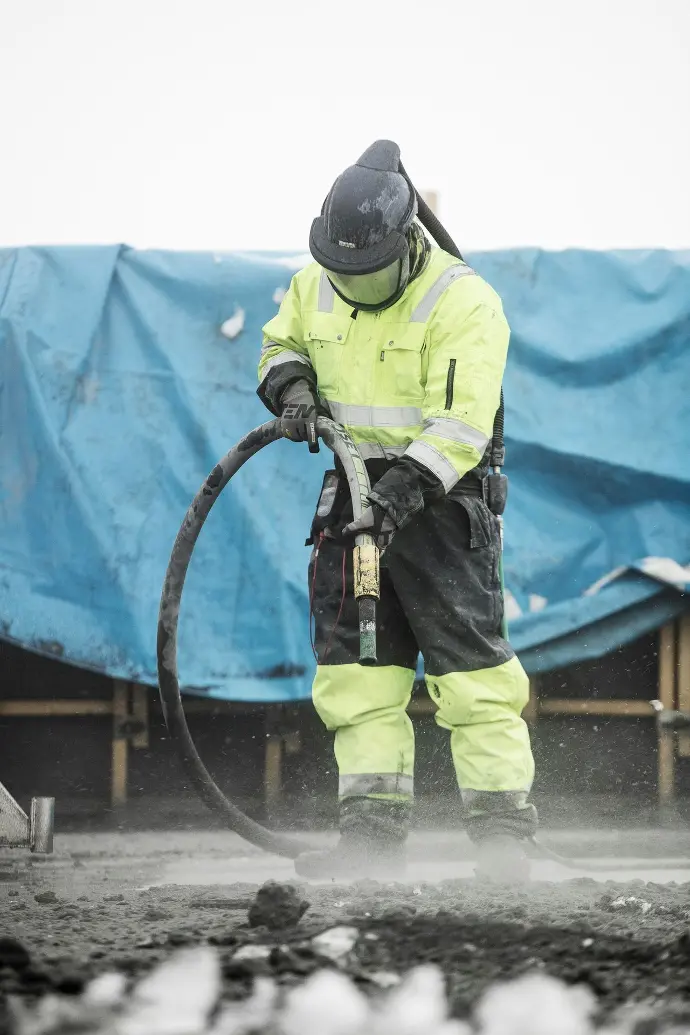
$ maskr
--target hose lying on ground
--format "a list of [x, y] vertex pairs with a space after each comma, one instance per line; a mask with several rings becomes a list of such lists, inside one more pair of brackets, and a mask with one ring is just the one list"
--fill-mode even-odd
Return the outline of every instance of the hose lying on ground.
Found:
[[[188, 510], [176, 539], [166, 573], [159, 610], [157, 646], [159, 689], [165, 722], [192, 785], [206, 806], [224, 818], [230, 829], [252, 844], [268, 852], [293, 858], [310, 848], [308, 844], [267, 829], [249, 818], [221, 791], [208, 772], [196, 749], [186, 721], [178, 678], [177, 651], [178, 622], [185, 579], [195, 544], [207, 517], [219, 495], [240, 467], [266, 445], [282, 437], [281, 422], [274, 420], [257, 428], [242, 439], [214, 468], [197, 494]], [[376, 660], [376, 599], [378, 595], [378, 551], [370, 535], [356, 537], [354, 549], [355, 593], [358, 598], [360, 617], [360, 664], [374, 664]], [[319, 436], [341, 461], [349, 484], [355, 521], [366, 507], [370, 484], [365, 465], [357, 448], [344, 430], [328, 418], [320, 417], [317, 423]]]

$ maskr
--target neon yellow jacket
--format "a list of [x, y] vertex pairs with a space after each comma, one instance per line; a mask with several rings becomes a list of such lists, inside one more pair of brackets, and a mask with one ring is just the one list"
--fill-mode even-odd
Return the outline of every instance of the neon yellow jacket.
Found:
[[459, 479], [479, 463], [491, 437], [495, 413], [498, 407], [509, 339], [509, 329], [498, 294], [468, 266], [442, 250], [434, 249], [424, 272], [411, 283], [398, 303], [379, 313], [356, 312], [335, 293], [321, 267], [314, 262], [294, 276], [277, 315], [265, 325], [258, 379], [264, 387], [269, 379], [289, 381], [313, 370], [320, 396], [336, 421], [346, 427], [365, 459], [409, 457], [435, 474], [448, 492]]

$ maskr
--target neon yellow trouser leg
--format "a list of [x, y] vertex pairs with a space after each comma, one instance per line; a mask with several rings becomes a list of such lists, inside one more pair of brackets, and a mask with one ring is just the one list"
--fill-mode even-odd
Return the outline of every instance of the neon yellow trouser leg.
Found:
[[414, 734], [406, 709], [410, 699], [414, 678], [414, 670], [393, 666], [368, 667], [357, 664], [318, 665], [312, 691], [315, 708], [328, 730], [335, 732], [335, 754], [339, 772], [339, 798], [362, 796], [405, 801], [413, 796]]
[[451, 750], [458, 783], [465, 800], [472, 800], [472, 791], [525, 793], [530, 790], [534, 775], [534, 765], [527, 726], [520, 715], [529, 698], [529, 681], [516, 656], [505, 663], [495, 667], [469, 672], [459, 672], [438, 676], [427, 675], [426, 680], [430, 695], [439, 708], [435, 719], [439, 725], [451, 731]]

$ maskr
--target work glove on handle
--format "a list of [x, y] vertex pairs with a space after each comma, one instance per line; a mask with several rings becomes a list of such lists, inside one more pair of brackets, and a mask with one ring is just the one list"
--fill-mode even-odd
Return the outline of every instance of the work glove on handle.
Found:
[[377, 504], [373, 504], [365, 508], [360, 517], [356, 520], [351, 522], [342, 529], [342, 537], [356, 536], [363, 533], [371, 535], [375, 540], [380, 551], [384, 550], [390, 543], [397, 529], [396, 524], [386, 511]]
[[382, 551], [389, 545], [397, 531], [403, 528], [417, 515], [423, 511], [425, 504], [441, 498], [444, 494], [444, 487], [433, 474], [410, 458], [402, 457], [391, 467], [373, 487], [368, 497], [370, 505], [363, 512], [360, 518], [344, 527], [342, 536], [367, 533], [373, 536]]
[[306, 380], [299, 380], [288, 385], [281, 395], [280, 402], [280, 418], [283, 435], [294, 442], [308, 442], [309, 453], [319, 453], [319, 448], [316, 422], [319, 410], [318, 403], [318, 397], [313, 387]]

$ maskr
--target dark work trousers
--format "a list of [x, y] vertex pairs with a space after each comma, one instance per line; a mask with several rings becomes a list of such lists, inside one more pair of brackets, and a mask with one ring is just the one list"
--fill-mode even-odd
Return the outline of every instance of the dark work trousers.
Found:
[[449, 731], [452, 757], [465, 808], [468, 833], [477, 841], [499, 832], [531, 837], [536, 829], [536, 812], [528, 801], [534, 770], [527, 726], [520, 715], [529, 695], [527, 676], [510, 646], [501, 636], [502, 604], [499, 567], [500, 549], [498, 523], [480, 496], [455, 494], [430, 505], [397, 534], [381, 559], [381, 594], [377, 614], [377, 666], [359, 666], [358, 608], [353, 593], [352, 545], [321, 536], [315, 543], [308, 571], [318, 665], [313, 687], [314, 705], [329, 731], [334, 731], [340, 800], [351, 805], [354, 798], [409, 802], [413, 797], [414, 734], [407, 712], [419, 651], [424, 658], [427, 689], [437, 707], [436, 722]]

